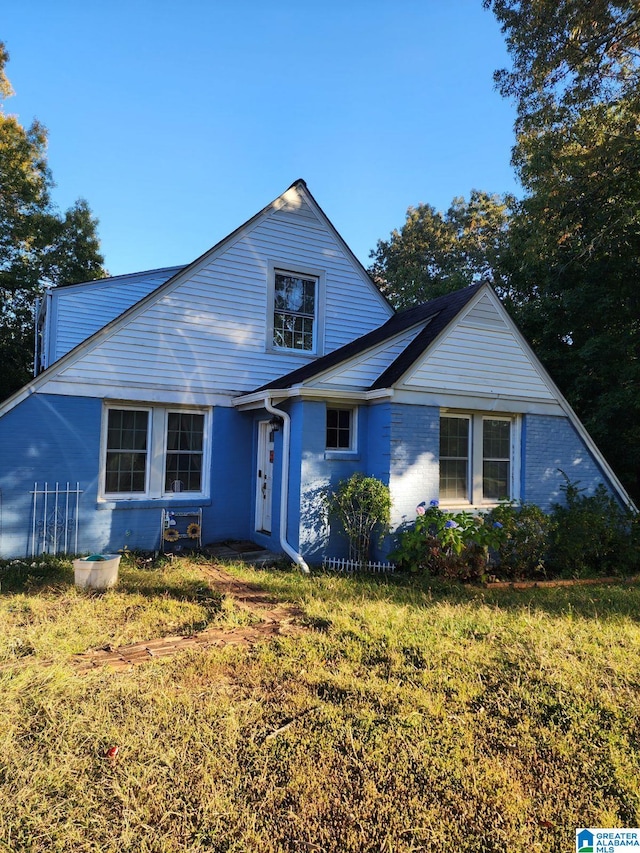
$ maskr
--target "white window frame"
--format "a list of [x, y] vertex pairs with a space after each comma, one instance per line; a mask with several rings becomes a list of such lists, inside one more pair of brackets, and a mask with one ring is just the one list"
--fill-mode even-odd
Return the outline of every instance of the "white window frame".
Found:
[[[326, 283], [326, 276], [323, 270], [285, 263], [271, 260], [268, 265], [267, 311], [266, 334], [266, 351], [270, 352], [309, 357], [316, 357], [323, 354], [324, 346], [325, 289]], [[275, 297], [275, 286], [276, 274], [315, 280], [316, 284], [313, 327], [313, 346], [311, 350], [283, 347], [276, 345], [274, 338]]]
[[[348, 454], [353, 454], [357, 452], [358, 442], [358, 407], [327, 403], [325, 410], [325, 453], [332, 456], [334, 455], [338, 456]], [[329, 410], [345, 411], [350, 412], [349, 447], [345, 448], [333, 447], [329, 447], [326, 440], [327, 424], [327, 418]]]
[[[472, 415], [448, 412], [440, 412], [440, 423], [443, 418], [462, 420], [469, 424], [467, 446], [467, 471], [466, 475], [467, 483], [467, 496], [471, 494], [473, 479], [473, 472], [472, 459], [474, 427]], [[471, 500], [456, 498], [448, 498], [444, 497], [441, 499], [449, 505], [454, 504], [468, 504]]]
[[[100, 468], [100, 478], [99, 499], [107, 501], [175, 500], [194, 501], [209, 498], [210, 480], [211, 442], [211, 409], [167, 405], [163, 406], [108, 401], [103, 405]], [[110, 410], [148, 411], [147, 466], [145, 474], [145, 492], [125, 493], [106, 492], [106, 468], [108, 419]], [[204, 415], [203, 430], [202, 469], [201, 488], [199, 492], [189, 491], [174, 492], [165, 490], [168, 425], [168, 418], [170, 413], [196, 414]]]
[[[126, 500], [135, 500], [146, 499], [149, 492], [151, 460], [153, 452], [152, 445], [152, 429], [153, 411], [151, 407], [143, 405], [114, 404], [103, 407], [103, 411], [101, 435], [100, 493], [105, 498], [113, 500], [117, 495], [117, 499]], [[145, 488], [143, 492], [107, 492], [106, 487], [109, 411], [134, 411], [147, 413], [147, 437], [145, 479]]]
[[476, 507], [480, 508], [496, 506], [498, 502], [492, 499], [485, 499], [483, 494], [484, 464], [483, 431], [485, 421], [504, 421], [510, 423], [510, 453], [509, 500], [519, 501], [520, 495], [521, 419], [519, 415], [504, 413], [476, 412], [463, 412], [441, 408], [440, 418], [460, 418], [470, 420], [469, 438], [468, 469], [467, 479], [468, 485], [468, 494], [466, 499], [452, 499], [442, 498], [441, 503], [449, 507]]

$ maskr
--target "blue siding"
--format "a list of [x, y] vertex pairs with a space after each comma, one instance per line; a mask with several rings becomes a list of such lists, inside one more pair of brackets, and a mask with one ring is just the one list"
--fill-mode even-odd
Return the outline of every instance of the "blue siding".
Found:
[[83, 522], [80, 528], [81, 549], [93, 551], [93, 540], [102, 550], [110, 537], [110, 518], [96, 511], [101, 412], [101, 401], [95, 399], [33, 394], [0, 419], [0, 557], [23, 556], [30, 551], [31, 541], [33, 497], [30, 493], [36, 481], [42, 486], [45, 481], [52, 485], [69, 481], [74, 487], [78, 481], [82, 490], [79, 516]]
[[365, 406], [358, 407], [357, 418], [357, 430], [358, 442], [354, 452], [342, 455], [326, 451], [326, 402], [312, 402], [296, 403], [296, 420], [303, 425], [296, 450], [303, 448], [300, 468], [299, 533], [299, 548], [305, 559], [311, 562], [320, 562], [324, 553], [334, 556], [345, 556], [349, 550], [347, 540], [336, 528], [336, 524], [327, 525], [323, 501], [326, 491], [335, 488], [341, 480], [347, 479], [356, 471], [367, 472], [369, 436], [368, 423], [369, 409]]
[[226, 539], [242, 539], [251, 538], [250, 511], [254, 500], [252, 475], [253, 461], [256, 455], [251, 453], [253, 436], [253, 421], [251, 415], [239, 412], [232, 408], [218, 407], [213, 412], [211, 474], [211, 505], [203, 507], [203, 544]]
[[415, 521], [416, 506], [422, 502], [437, 498], [439, 493], [439, 423], [440, 411], [438, 407], [391, 404], [391, 451], [390, 482], [393, 504], [393, 521], [395, 525]]
[[536, 415], [526, 415], [523, 419], [522, 446], [522, 499], [529, 503], [534, 503], [547, 510], [556, 502], [563, 503], [563, 494], [560, 487], [566, 482], [560, 468], [572, 482], [579, 482], [579, 487], [585, 490], [585, 494], [592, 494], [600, 483], [611, 489], [607, 479], [574, 427], [567, 418]]
[[153, 550], [160, 548], [161, 509], [166, 507], [181, 511], [202, 506], [203, 510], [203, 539], [205, 543], [223, 539], [247, 538], [252, 534], [250, 509], [252, 505], [252, 417], [227, 408], [215, 408], [212, 419], [211, 499], [195, 502], [182, 500], [98, 501], [102, 404], [100, 399], [49, 395], [33, 395], [0, 418], [0, 557], [22, 556], [30, 552], [31, 545], [33, 490], [34, 483], [79, 483], [82, 492], [79, 510], [79, 552], [99, 551], [114, 552], [123, 548]]

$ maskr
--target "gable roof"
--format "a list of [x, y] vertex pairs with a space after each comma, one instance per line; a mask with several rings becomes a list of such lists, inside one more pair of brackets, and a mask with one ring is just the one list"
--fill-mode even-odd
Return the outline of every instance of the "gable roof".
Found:
[[164, 277], [165, 281], [172, 277], [178, 272], [184, 269], [187, 266], [183, 264], [128, 273], [71, 283], [62, 283], [51, 289], [50, 292], [55, 293], [66, 292], [72, 289], [99, 286], [108, 286], [112, 284], [128, 283], [153, 276], [159, 277]]
[[483, 285], [479, 284], [444, 295], [422, 304], [397, 313], [381, 326], [344, 346], [277, 379], [257, 389], [252, 393], [289, 388], [306, 381], [327, 370], [351, 359], [363, 352], [384, 342], [418, 324], [426, 324], [424, 328], [408, 345], [371, 386], [371, 390], [390, 387], [411, 365], [475, 295]]
[[490, 296], [490, 300], [496, 307], [508, 330], [512, 333], [524, 356], [529, 359], [543, 383], [547, 385], [562, 411], [568, 418], [600, 466], [603, 473], [623, 503], [633, 511], [638, 511], [633, 501], [611, 467], [566, 399], [558, 388], [488, 284], [479, 284], [443, 296], [397, 314], [376, 330], [325, 356], [257, 390], [254, 394], [265, 393], [266, 397], [272, 391], [290, 389], [356, 356], [407, 329], [422, 322], [425, 326], [371, 385], [366, 391], [379, 391], [396, 385], [424, 355], [446, 337], [445, 331], [458, 325], [453, 322], [461, 313], [466, 315], [465, 307], [474, 308], [469, 304], [473, 299], [476, 308], [480, 299]]
[[[333, 236], [351, 263], [356, 273], [371, 291], [386, 314], [393, 314], [393, 308], [376, 286], [362, 264], [353, 253], [308, 189], [304, 179], [297, 179], [284, 192], [188, 265], [175, 268], [175, 272], [165, 281], [59, 358], [36, 377], [0, 404], [0, 417], [93, 349], [174, 289], [212, 259], [221, 254], [238, 239], [252, 230], [254, 226], [274, 212], [286, 207], [292, 200], [291, 194], [294, 190], [304, 201]], [[110, 279], [96, 279], [95, 282], [85, 282], [69, 286], [82, 288], [108, 284]], [[168, 271], [173, 268], [161, 268]]]

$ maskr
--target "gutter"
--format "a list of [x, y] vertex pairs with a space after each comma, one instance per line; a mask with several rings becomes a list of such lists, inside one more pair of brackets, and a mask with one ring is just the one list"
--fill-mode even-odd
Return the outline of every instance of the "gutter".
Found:
[[310, 569], [301, 555], [287, 542], [288, 492], [289, 474], [291, 422], [288, 413], [273, 406], [270, 396], [265, 396], [264, 401], [264, 407], [271, 414], [283, 420], [282, 464], [281, 469], [280, 523], [279, 537], [282, 549], [299, 567], [303, 573], [310, 574]]

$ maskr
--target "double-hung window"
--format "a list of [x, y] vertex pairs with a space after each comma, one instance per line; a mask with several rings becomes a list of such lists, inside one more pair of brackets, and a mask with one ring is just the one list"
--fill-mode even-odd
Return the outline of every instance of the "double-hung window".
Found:
[[204, 411], [173, 409], [158, 406], [140, 407], [121, 405], [114, 405], [106, 407], [103, 433], [103, 473], [101, 493], [103, 497], [115, 499], [155, 498], [180, 494], [204, 497], [208, 488], [206, 472], [207, 436], [208, 413]]
[[144, 494], [147, 490], [149, 443], [150, 410], [144, 409], [137, 410], [129, 409], [108, 409], [108, 415], [104, 491], [108, 493], [127, 495]]
[[516, 484], [514, 474], [515, 447], [517, 435], [515, 418], [474, 414], [457, 414], [447, 413], [440, 416], [440, 500], [446, 503], [482, 505], [515, 498]]
[[469, 416], [441, 417], [440, 422], [440, 500], [465, 501], [469, 499], [470, 451], [471, 420]]
[[167, 412], [167, 449], [165, 465], [165, 492], [200, 492], [202, 485], [202, 472], [204, 433], [204, 415], [200, 413], [186, 412]]
[[293, 350], [315, 352], [315, 326], [317, 295], [317, 279], [276, 271], [274, 291], [274, 319], [273, 324], [274, 338], [273, 342], [276, 347]]
[[318, 270], [302, 269], [288, 269], [269, 262], [269, 273], [267, 343], [267, 350], [312, 355], [321, 355], [323, 342], [323, 316], [324, 272]]
[[511, 498], [511, 442], [512, 425], [510, 420], [484, 417], [482, 422], [483, 436], [483, 469], [482, 473], [483, 495], [484, 500], [495, 501], [505, 500]]

